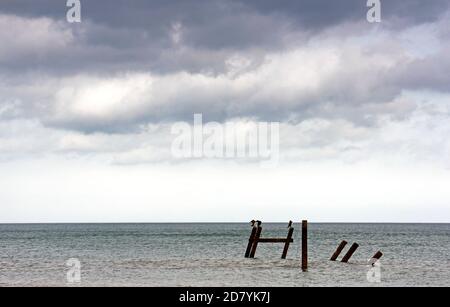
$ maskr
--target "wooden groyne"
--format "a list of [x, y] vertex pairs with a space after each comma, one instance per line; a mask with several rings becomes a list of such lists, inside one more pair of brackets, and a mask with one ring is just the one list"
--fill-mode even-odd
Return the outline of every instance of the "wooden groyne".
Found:
[[[290, 245], [294, 242], [293, 237], [294, 231], [293, 222], [289, 220], [288, 226], [288, 230], [287, 234], [285, 238], [265, 238], [261, 237], [262, 229], [262, 222], [258, 220], [259, 221], [252, 220], [251, 223], [252, 228], [245, 253], [245, 258], [254, 258], [256, 253], [257, 248], [260, 243], [283, 243], [284, 245], [283, 250], [281, 255], [281, 259], [286, 259]], [[303, 220], [301, 225], [302, 229], [301, 261], [301, 266], [303, 271], [306, 271], [308, 267], [307, 236], [307, 221]]]
[[[359, 247], [359, 244], [355, 243], [353, 243], [349, 250], [347, 252], [342, 259], [341, 262], [346, 263], [348, 263], [350, 259]], [[333, 254], [330, 259], [330, 261], [336, 261], [339, 256], [347, 244], [348, 244], [347, 241], [343, 240], [339, 245], [336, 250]], [[373, 258], [369, 259], [369, 264], [370, 264], [374, 265], [383, 255], [382, 251], [378, 251], [371, 257]]]
[[[293, 222], [289, 220], [288, 227], [288, 231], [286, 237], [280, 237], [276, 238], [270, 237], [266, 238], [262, 237], [262, 222], [258, 220], [252, 220], [251, 225], [252, 229], [248, 241], [245, 253], [245, 258], [254, 258], [259, 244], [262, 243], [280, 243], [284, 244], [281, 259], [286, 259], [290, 245], [294, 242], [293, 236], [294, 232]], [[301, 261], [301, 268], [305, 273], [308, 269], [308, 221], [304, 219], [301, 223], [301, 253], [300, 257]], [[341, 260], [342, 263], [348, 263], [359, 247], [359, 243], [353, 243]], [[347, 245], [349, 243], [345, 240], [342, 240], [332, 255], [329, 261], [336, 261]], [[368, 262], [373, 265], [384, 255], [381, 251], [377, 251]]]

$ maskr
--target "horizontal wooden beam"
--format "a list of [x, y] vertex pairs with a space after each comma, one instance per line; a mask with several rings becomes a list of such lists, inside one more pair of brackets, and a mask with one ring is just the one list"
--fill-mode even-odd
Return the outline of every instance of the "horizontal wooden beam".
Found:
[[259, 238], [257, 241], [260, 243], [284, 243], [288, 242], [293, 243], [293, 239], [289, 239], [289, 241], [285, 238]]

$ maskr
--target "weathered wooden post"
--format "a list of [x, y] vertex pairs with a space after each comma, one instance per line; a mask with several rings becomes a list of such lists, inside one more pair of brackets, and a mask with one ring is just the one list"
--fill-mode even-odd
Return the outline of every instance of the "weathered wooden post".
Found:
[[330, 259], [330, 261], [336, 261], [338, 257], [342, 251], [348, 243], [347, 241], [343, 240], [337, 248], [336, 250]]
[[354, 243], [350, 248], [348, 252], [346, 254], [341, 261], [341, 262], [346, 263], [347, 263], [354, 253], [359, 246], [357, 243]]
[[261, 223], [261, 221], [257, 221], [257, 228], [253, 242], [250, 254], [250, 258], [254, 258], [258, 244], [262, 230]]
[[252, 230], [250, 235], [248, 244], [246, 250], [245, 254], [245, 258], [248, 258], [250, 254], [252, 245], [253, 245], [254, 239], [257, 229], [256, 225], [256, 221], [254, 220], [251, 221]]
[[286, 259], [287, 254], [292, 237], [294, 229], [292, 226], [292, 221], [290, 221], [288, 225], [288, 233], [286, 241], [284, 247], [283, 252], [281, 257], [282, 259]]
[[369, 261], [370, 264], [373, 265], [383, 256], [383, 253], [380, 251], [378, 251]]
[[304, 220], [302, 222], [302, 248], [301, 246], [302, 254], [302, 271], [305, 272], [307, 271], [308, 265], [308, 260], [307, 255], [308, 257], [307, 244], [308, 235], [307, 232], [307, 222], [308, 221]]

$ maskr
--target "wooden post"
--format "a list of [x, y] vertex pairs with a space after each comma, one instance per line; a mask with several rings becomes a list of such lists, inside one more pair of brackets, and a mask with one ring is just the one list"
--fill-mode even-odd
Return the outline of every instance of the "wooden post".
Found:
[[384, 254], [380, 251], [378, 251], [369, 261], [371, 265], [374, 265], [383, 255]]
[[262, 231], [262, 227], [260, 226], [258, 226], [256, 232], [253, 244], [252, 245], [251, 251], [250, 254], [250, 258], [254, 258], [256, 251], [258, 243], [258, 241], [260, 237]]
[[359, 246], [357, 243], [354, 243], [350, 248], [348, 252], [346, 254], [341, 261], [341, 262], [346, 263], [348, 262], [356, 250]]
[[248, 258], [250, 254], [251, 250], [255, 237], [256, 232], [258, 227], [254, 226], [252, 228], [251, 234], [249, 238], [249, 240], [245, 254], [245, 258]]
[[294, 229], [293, 227], [289, 227], [287, 238], [284, 247], [283, 252], [281, 257], [282, 259], [286, 259], [287, 254], [293, 233]]
[[347, 244], [348, 242], [344, 240], [344, 241], [341, 242], [340, 245], [339, 245], [334, 253], [331, 258], [330, 261], [336, 261], [338, 257], [344, 248]]
[[302, 222], [302, 271], [305, 272], [307, 271], [308, 265], [308, 260], [307, 255], [308, 257], [307, 246], [307, 240], [308, 236], [307, 231], [307, 222], [308, 221], [304, 220]]

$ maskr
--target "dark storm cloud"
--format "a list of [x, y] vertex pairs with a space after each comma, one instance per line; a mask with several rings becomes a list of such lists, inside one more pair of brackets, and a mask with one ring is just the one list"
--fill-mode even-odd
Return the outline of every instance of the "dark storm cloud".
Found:
[[[206, 120], [224, 121], [236, 117], [249, 117], [258, 119], [296, 122], [317, 117], [344, 119], [362, 125], [371, 126], [379, 114], [397, 115], [408, 110], [408, 106], [400, 106], [393, 111], [391, 104], [406, 90], [428, 89], [448, 92], [450, 60], [443, 52], [412, 60], [404, 52], [405, 47], [395, 44], [397, 33], [423, 24], [438, 22], [448, 10], [449, 2], [444, 0], [420, 1], [382, 0], [382, 25], [366, 23], [366, 0], [331, 1], [319, 0], [288, 1], [284, 0], [241, 0], [118, 1], [81, 0], [83, 23], [70, 25], [65, 21], [66, 1], [3, 0], [0, 5], [0, 19], [5, 26], [0, 32], [4, 41], [0, 49], [0, 116], [37, 118], [47, 126], [90, 132], [118, 132], [138, 129], [142, 123], [191, 120], [194, 112], [204, 113]], [[370, 40], [371, 32], [375, 37], [378, 30], [390, 37], [374, 49], [346, 39], [351, 36]], [[116, 95], [109, 95], [110, 88], [126, 89]], [[140, 73], [146, 74], [143, 88], [133, 85], [142, 81]], [[449, 36], [437, 38], [445, 48]], [[445, 25], [437, 25], [439, 32], [444, 32]], [[127, 110], [118, 111], [125, 104]], [[247, 72], [247, 77], [238, 78]]]
[[[265, 15], [286, 15], [303, 27], [311, 29], [331, 26], [346, 21], [362, 19], [367, 11], [366, 0], [345, 0], [341, 1], [323, 0], [303, 0], [299, 1], [291, 0], [172, 0], [133, 0], [82, 0], [84, 17], [99, 23], [113, 27], [144, 28], [156, 30], [176, 19], [191, 25], [202, 25], [207, 26], [222, 16], [230, 15], [238, 12], [257, 13]], [[383, 11], [383, 17], [387, 19], [403, 19], [415, 24], [434, 21], [440, 14], [448, 9], [450, 3], [445, 0], [381, 0]], [[65, 16], [65, 0], [2, 0], [1, 10], [6, 13], [25, 16], [45, 16], [63, 20]]]
[[[308, 33], [310, 37], [319, 31], [346, 22], [357, 22], [365, 19], [367, 9], [365, 0], [332, 1], [318, 0], [289, 1], [257, 0], [204, 0], [140, 1], [118, 0], [114, 1], [90, 0], [82, 0], [83, 23], [68, 26], [75, 38], [66, 48], [57, 52], [35, 53], [31, 49], [25, 57], [16, 56], [0, 62], [3, 68], [10, 73], [32, 70], [48, 71], [54, 74], [71, 74], [79, 72], [106, 73], [117, 71], [150, 70], [161, 73], [180, 71], [221, 73], [224, 69], [224, 62], [229, 55], [238, 52], [245, 52], [257, 58], [262, 54], [304, 42], [305, 36], [295, 37], [294, 33]], [[436, 20], [448, 7], [448, 1], [388, 0], [382, 2], [384, 20], [392, 20], [393, 26], [405, 26]], [[0, 6], [0, 13], [26, 17], [47, 17], [65, 24], [66, 0], [3, 0]], [[182, 49], [177, 49], [170, 36], [175, 23], [182, 25]]]
[[[266, 14], [273, 14], [277, 12], [283, 15], [289, 16], [301, 26], [310, 29], [318, 29], [349, 21], [355, 21], [359, 20], [365, 16], [367, 11], [367, 0], [344, 0], [340, 1], [320, 0], [304, 0], [300, 1], [284, 0], [275, 1], [271, 0], [246, 0], [244, 1], [232, 0], [238, 2], [243, 3], [259, 12]], [[429, 1], [415, 0], [381, 0], [382, 8], [382, 15], [383, 19], [388, 20], [394, 19], [403, 21], [403, 26], [435, 21], [439, 17], [441, 13], [446, 12], [449, 6], [449, 2], [445, 0], [433, 0]]]
[[[72, 32], [74, 39], [66, 48], [58, 53], [50, 52], [37, 54], [30, 50], [26, 57], [16, 57], [2, 61], [3, 69], [8, 69], [10, 73], [29, 69], [47, 71], [54, 73], [72, 73], [89, 71], [97, 73], [126, 70], [150, 70], [162, 73], [179, 70], [184, 70], [197, 72], [206, 70], [214, 72], [223, 71], [223, 61], [230, 53], [255, 48], [263, 48], [267, 50], [275, 50], [281, 46], [285, 28], [285, 21], [258, 15], [241, 4], [217, 1], [133, 1], [132, 5], [127, 1], [93, 1], [83, 0], [82, 4], [83, 24], [66, 25]], [[47, 17], [64, 24], [66, 8], [63, 1], [7, 1], [1, 5], [0, 13], [30, 18]], [[170, 35], [177, 23], [183, 28], [182, 50], [177, 49]]]

